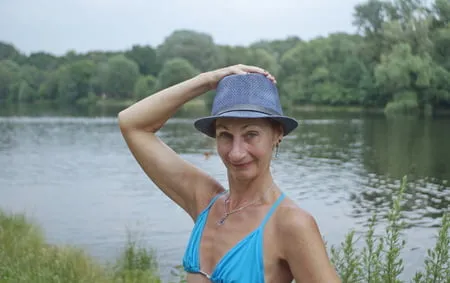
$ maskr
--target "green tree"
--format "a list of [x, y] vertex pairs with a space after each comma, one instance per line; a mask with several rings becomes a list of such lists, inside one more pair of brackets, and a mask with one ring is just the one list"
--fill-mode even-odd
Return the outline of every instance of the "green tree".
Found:
[[138, 65], [140, 74], [145, 75], [151, 75], [155, 76], [160, 72], [161, 66], [157, 59], [156, 51], [150, 46], [146, 46], [134, 45], [131, 50], [126, 51], [124, 55], [129, 59], [135, 61]]
[[432, 53], [435, 61], [436, 62], [450, 72], [450, 47], [449, 49], [450, 43], [450, 26], [446, 28], [442, 28], [435, 30], [433, 37], [433, 41], [434, 49]]
[[390, 15], [392, 15], [394, 10], [391, 2], [376, 0], [370, 0], [356, 5], [354, 11], [354, 19], [353, 24], [358, 30], [360, 34], [364, 36], [364, 41], [361, 45], [360, 55], [366, 66], [368, 66], [371, 70], [379, 62], [381, 54], [387, 49], [389, 49], [389, 46], [385, 46], [383, 39], [383, 30], [384, 24], [390, 20]]
[[432, 12], [434, 16], [433, 21], [434, 27], [436, 28], [440, 28], [449, 27], [450, 21], [450, 2], [447, 0], [435, 0], [435, 1], [432, 6]]
[[21, 82], [20, 77], [20, 67], [14, 62], [10, 60], [2, 60], [0, 63], [0, 101], [7, 100], [12, 102], [17, 101], [17, 95], [19, 87]]
[[167, 60], [175, 58], [182, 58], [188, 61], [195, 68], [201, 71], [206, 71], [222, 65], [223, 61], [220, 55], [221, 55], [211, 36], [207, 34], [188, 30], [178, 30], [169, 35], [162, 44], [158, 46], [157, 51], [160, 62], [165, 63]]
[[390, 54], [382, 56], [381, 63], [377, 66], [375, 74], [376, 75], [377, 83], [385, 90], [389, 92], [395, 92], [400, 90], [418, 88], [416, 89], [427, 87], [430, 85], [432, 70], [430, 57], [421, 57], [413, 55], [410, 45], [406, 44], [399, 44], [395, 46]]
[[115, 56], [122, 55], [122, 52], [100, 51], [90, 51], [85, 54], [81, 54], [79, 57], [80, 60], [85, 59], [91, 60], [97, 64], [99, 64], [107, 62], [108, 60], [109, 59]]
[[45, 77], [46, 73], [31, 65], [22, 65], [20, 70], [22, 79], [27, 82], [28, 86], [37, 91], [42, 83], [45, 81]]
[[23, 55], [11, 44], [3, 42], [0, 41], [0, 61], [3, 60], [10, 60], [20, 63], [24, 60], [24, 55]]
[[67, 103], [71, 103], [75, 102], [80, 99], [85, 98], [88, 96], [92, 89], [91, 86], [91, 80], [95, 70], [95, 65], [92, 61], [88, 60], [81, 60], [62, 67], [58, 75], [58, 95], [60, 102]]
[[18, 102], [32, 102], [38, 99], [38, 94], [36, 90], [29, 85], [27, 81], [23, 80], [20, 84], [18, 92]]
[[276, 59], [269, 51], [263, 48], [253, 48], [238, 46], [220, 46], [220, 52], [222, 55], [223, 64], [229, 66], [229, 65], [242, 64], [255, 65], [263, 68], [267, 70], [273, 74], [273, 75], [277, 76], [281, 68]]
[[393, 19], [383, 25], [383, 31], [382, 38], [384, 46], [391, 47], [397, 44], [406, 43], [410, 45], [413, 53], [423, 55], [432, 52], [433, 44], [430, 37], [431, 20], [429, 18], [425, 7], [421, 6], [418, 0], [398, 0], [394, 2], [395, 16], [392, 17]]
[[26, 58], [26, 64], [37, 67], [38, 69], [43, 70], [53, 70], [59, 67], [60, 63], [61, 60], [57, 57], [51, 54], [44, 52], [38, 52], [30, 54], [30, 56]]
[[62, 70], [58, 69], [47, 73], [46, 72], [45, 79], [40, 85], [38, 89], [38, 95], [39, 99], [44, 100], [51, 101], [55, 101], [57, 100], [59, 95], [58, 88], [60, 73], [61, 71]]
[[254, 43], [250, 45], [250, 48], [255, 49], [263, 49], [269, 53], [273, 56], [274, 56], [278, 63], [279, 63], [280, 60], [283, 54], [284, 54], [289, 50], [296, 46], [296, 45], [302, 41], [301, 39], [295, 36], [290, 36], [283, 40], [262, 40]]
[[280, 88], [281, 96], [280, 98], [284, 106], [287, 107], [297, 104], [303, 104], [310, 101], [312, 95], [308, 81], [309, 73], [312, 73], [316, 65], [321, 66], [325, 65], [325, 57], [319, 56], [315, 56], [308, 58], [307, 57], [310, 50], [310, 42], [303, 42], [298, 44], [283, 55], [280, 62], [282, 68], [286, 75]]
[[251, 56], [251, 52], [250, 48], [241, 46], [236, 46], [222, 45], [218, 47], [223, 58], [223, 64], [226, 66], [234, 65], [239, 64], [248, 64]]
[[430, 87], [426, 91], [428, 97], [429, 103], [433, 105], [434, 108], [439, 108], [446, 105], [450, 107], [450, 71], [448, 71], [444, 68], [435, 64], [433, 66], [433, 71], [431, 83]]
[[248, 64], [253, 65], [259, 66], [267, 70], [272, 74], [275, 76], [278, 76], [280, 72], [281, 67], [278, 63], [274, 55], [263, 49], [259, 48], [253, 49], [253, 48], [249, 50], [249, 56], [247, 60]]
[[146, 97], [151, 95], [154, 91], [156, 86], [156, 82], [157, 82], [156, 78], [150, 75], [146, 76], [142, 76], [137, 80], [135, 85], [133, 94], [136, 99], [142, 99]]
[[159, 73], [157, 85], [157, 90], [160, 90], [169, 87], [192, 77], [200, 72], [194, 68], [187, 60], [180, 58], [175, 58], [169, 60], [164, 64], [160, 73]]
[[382, 30], [383, 24], [388, 18], [388, 5], [385, 1], [375, 0], [370, 0], [356, 5], [354, 9], [354, 18], [353, 25], [355, 25], [362, 34], [370, 38], [379, 36]]
[[81, 54], [76, 53], [76, 51], [74, 50], [68, 50], [62, 58], [61, 56], [61, 59], [64, 64], [68, 64], [73, 63], [75, 62], [83, 59], [83, 55]]
[[74, 78], [71, 77], [70, 69], [66, 66], [62, 66], [58, 74], [57, 92], [58, 94], [58, 101], [63, 104], [68, 104], [76, 102], [79, 97], [79, 93], [77, 88], [77, 84]]
[[408, 44], [399, 44], [395, 46], [390, 54], [382, 56], [381, 63], [376, 67], [375, 74], [377, 83], [383, 92], [382, 94], [388, 96], [390, 101], [395, 103], [385, 106], [393, 111], [408, 112], [416, 113], [422, 105], [430, 103], [431, 99], [427, 90], [431, 85], [433, 77], [433, 64], [430, 56], [421, 56], [413, 55], [411, 48]]
[[[327, 38], [318, 38], [305, 43], [299, 44], [284, 55], [281, 61], [282, 66], [285, 73], [289, 74], [283, 84], [282, 93], [292, 99], [291, 103], [303, 103], [311, 102], [317, 104], [348, 104], [358, 102], [360, 98], [351, 90], [356, 87], [358, 82], [347, 89], [341, 80], [341, 74], [343, 65], [352, 57], [356, 46], [351, 38], [345, 34], [335, 34]], [[361, 80], [358, 76], [357, 81]]]
[[118, 55], [109, 59], [106, 64], [99, 66], [98, 78], [97, 78], [102, 91], [107, 95], [111, 97], [118, 98], [131, 98], [134, 86], [136, 82], [139, 77], [139, 68], [137, 64], [133, 61], [127, 58], [123, 55]]

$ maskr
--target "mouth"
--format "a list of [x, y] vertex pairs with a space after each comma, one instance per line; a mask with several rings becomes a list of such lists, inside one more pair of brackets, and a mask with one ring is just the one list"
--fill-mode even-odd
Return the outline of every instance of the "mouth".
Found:
[[251, 164], [253, 162], [249, 161], [251, 162], [236, 164], [233, 164], [231, 165], [237, 169], [244, 169], [248, 168]]

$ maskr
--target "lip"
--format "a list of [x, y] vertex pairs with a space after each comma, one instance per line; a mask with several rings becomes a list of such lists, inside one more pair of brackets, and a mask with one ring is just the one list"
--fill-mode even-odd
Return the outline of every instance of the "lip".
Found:
[[246, 168], [250, 166], [252, 162], [250, 160], [250, 162], [238, 164], [233, 164], [232, 163], [233, 167], [240, 169]]

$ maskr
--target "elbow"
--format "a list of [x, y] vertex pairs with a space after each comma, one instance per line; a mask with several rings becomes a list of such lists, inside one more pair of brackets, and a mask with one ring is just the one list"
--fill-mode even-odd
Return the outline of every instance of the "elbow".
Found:
[[132, 127], [125, 109], [125, 110], [120, 111], [117, 116], [118, 121], [118, 125], [122, 133], [126, 132], [127, 131], [132, 128]]
[[144, 124], [141, 120], [136, 117], [133, 113], [126, 109], [120, 111], [117, 116], [118, 121], [118, 125], [122, 134], [124, 135], [130, 132], [138, 131], [142, 131], [155, 133], [162, 126], [153, 125], [150, 122], [149, 125]]

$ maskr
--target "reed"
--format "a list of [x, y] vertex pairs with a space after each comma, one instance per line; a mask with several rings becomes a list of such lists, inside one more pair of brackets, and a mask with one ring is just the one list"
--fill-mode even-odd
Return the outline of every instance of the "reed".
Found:
[[[370, 283], [402, 283], [401, 277], [404, 268], [404, 264], [401, 252], [405, 246], [406, 242], [401, 236], [401, 231], [406, 227], [402, 221], [402, 209], [401, 205], [407, 182], [407, 178], [403, 177], [400, 189], [393, 195], [393, 204], [387, 216], [387, 224], [382, 235], [376, 236], [375, 232], [377, 224], [377, 215], [375, 214], [370, 218], [368, 228], [364, 235], [364, 246], [358, 251], [355, 247], [358, 241], [355, 240], [355, 231], [350, 231], [346, 236], [344, 242], [337, 247], [333, 246], [330, 248], [331, 260], [339, 275], [343, 283], [355, 283], [359, 282]], [[411, 282], [418, 283], [450, 283], [450, 259], [449, 255], [450, 245], [449, 246], [450, 238], [449, 232], [450, 228], [450, 215], [448, 212], [443, 215], [441, 225], [438, 232], [438, 236], [434, 248], [427, 250], [427, 256], [424, 262], [424, 270], [417, 270]]]
[[23, 215], [19, 214], [6, 214], [0, 210], [0, 283], [77, 283], [83, 282], [90, 283], [138, 283], [142, 282], [151, 283], [160, 283], [161, 280], [158, 273], [156, 261], [153, 251], [139, 246], [137, 242], [130, 239], [125, 246], [120, 256], [115, 263], [108, 266], [102, 265], [93, 259], [83, 250], [69, 246], [56, 246], [47, 244], [40, 229]]

